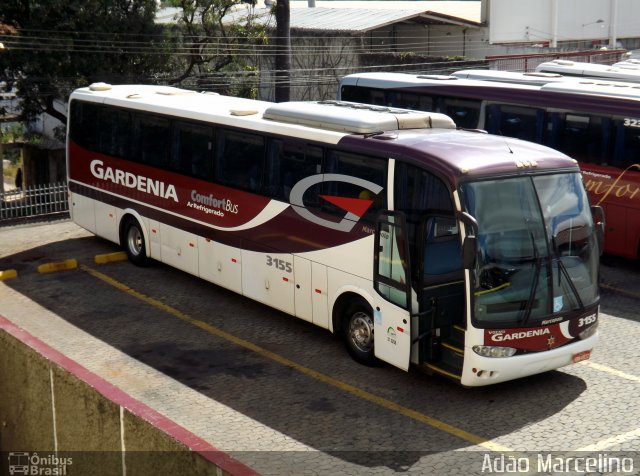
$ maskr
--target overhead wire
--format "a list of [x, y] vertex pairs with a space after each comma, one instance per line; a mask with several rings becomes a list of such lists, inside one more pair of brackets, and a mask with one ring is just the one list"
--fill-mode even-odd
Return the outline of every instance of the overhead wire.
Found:
[[[268, 65], [276, 57], [283, 54], [273, 43], [277, 37], [269, 36], [269, 44], [263, 44], [241, 36], [221, 37], [185, 35], [182, 31], [175, 39], [165, 34], [60, 31], [50, 30], [22, 29], [18, 35], [0, 35], [0, 40], [8, 51], [48, 53], [117, 55], [170, 55], [179, 59], [193, 55], [196, 48], [193, 44], [180, 44], [176, 40], [211, 43], [197, 49], [197, 54], [207, 58], [229, 54], [246, 60], [251, 59], [261, 65], [259, 79], [257, 71], [227, 71], [197, 75], [184, 81], [189, 84], [197, 84], [201, 87], [222, 87], [234, 80], [252, 80], [263, 86], [275, 85], [284, 80], [276, 77], [277, 71]], [[460, 35], [403, 36], [401, 44], [383, 44], [390, 39], [385, 36], [360, 36], [346, 35], [321, 36], [322, 44], [302, 44], [310, 37], [302, 35], [291, 35], [293, 63], [299, 55], [305, 58], [318, 55], [319, 61], [332, 55], [349, 54], [372, 55], [397, 53], [405, 62], [360, 66], [343, 66], [341, 58], [333, 59], [333, 65], [290, 69], [288, 83], [293, 86], [320, 84], [335, 84], [339, 76], [358, 71], [376, 71], [399, 69], [408, 72], [448, 72], [455, 68], [455, 62], [421, 61], [405, 61], [412, 57], [433, 56], [459, 46], [463, 41], [466, 52], [479, 51], [487, 46], [485, 42]], [[174, 79], [170, 73], [139, 78], [148, 81], [170, 81]], [[75, 77], [60, 78], [60, 81], [73, 81]], [[333, 70], [331, 74], [322, 74], [329, 69]], [[35, 82], [39, 79], [32, 77]]]

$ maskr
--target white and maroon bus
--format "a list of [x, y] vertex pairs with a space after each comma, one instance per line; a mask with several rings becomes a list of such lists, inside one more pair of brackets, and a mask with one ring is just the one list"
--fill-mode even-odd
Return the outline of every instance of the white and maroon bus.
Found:
[[161, 261], [344, 336], [348, 352], [357, 360], [368, 365], [379, 359], [405, 370], [412, 364], [471, 386], [485, 385], [543, 372], [587, 358], [597, 341], [600, 221], [594, 221], [577, 163], [559, 152], [531, 143], [456, 129], [454, 122], [445, 115], [334, 101], [277, 104], [154, 86], [113, 86], [100, 83], [75, 91], [70, 98], [67, 153], [72, 220], [96, 234], [123, 246], [134, 264], [142, 265], [150, 259]]
[[640, 85], [572, 78], [547, 82], [544, 77], [528, 75], [517, 79], [518, 73], [506, 74], [493, 72], [462, 71], [450, 76], [428, 76], [397, 73], [365, 73], [349, 75], [341, 79], [340, 97], [345, 100], [417, 110], [442, 112], [452, 117], [460, 128], [483, 129], [491, 133], [541, 143], [560, 151], [579, 161], [592, 204], [603, 205], [607, 222], [604, 245], [604, 251], [611, 254], [640, 260]]

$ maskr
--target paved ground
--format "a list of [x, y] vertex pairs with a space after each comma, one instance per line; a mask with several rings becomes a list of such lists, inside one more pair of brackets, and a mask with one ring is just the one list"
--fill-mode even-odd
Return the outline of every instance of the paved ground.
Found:
[[[566, 452], [584, 456], [635, 457], [634, 474], [640, 470], [640, 400], [640, 373], [638, 369], [640, 332], [640, 266], [607, 257], [602, 272], [604, 284], [601, 322], [602, 342], [589, 362], [534, 377], [485, 388], [463, 389], [449, 382], [415, 372], [405, 373], [389, 366], [366, 368], [351, 361], [334, 335], [161, 264], [139, 269], [125, 261], [99, 266], [92, 261], [96, 254], [118, 250], [114, 245], [92, 236], [67, 220], [54, 223], [0, 229], [0, 269], [16, 268], [19, 277], [0, 284], [0, 313], [153, 408], [263, 474], [481, 474], [500, 467], [500, 458], [531, 456], [531, 471], [540, 457], [560, 457]], [[35, 270], [39, 264], [76, 257], [80, 269], [42, 275]]]

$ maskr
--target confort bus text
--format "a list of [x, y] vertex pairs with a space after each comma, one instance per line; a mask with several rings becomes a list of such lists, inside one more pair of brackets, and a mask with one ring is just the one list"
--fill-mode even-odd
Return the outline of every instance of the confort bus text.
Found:
[[[178, 198], [175, 186], [172, 184], [165, 184], [165, 182], [111, 167], [105, 167], [103, 161], [96, 159], [90, 163], [90, 170], [92, 175], [97, 178], [103, 180], [132, 189], [166, 199], [171, 199], [178, 203]], [[186, 205], [188, 206], [210, 214], [223, 217], [225, 212], [236, 214], [238, 213], [238, 205], [225, 198], [220, 199], [212, 196], [199, 194], [196, 190], [192, 190], [191, 195], [191, 201]]]

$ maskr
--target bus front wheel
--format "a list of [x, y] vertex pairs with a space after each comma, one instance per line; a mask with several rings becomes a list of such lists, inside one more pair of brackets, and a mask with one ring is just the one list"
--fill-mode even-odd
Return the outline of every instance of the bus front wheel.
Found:
[[376, 365], [378, 361], [375, 356], [374, 345], [374, 328], [373, 313], [370, 307], [362, 302], [353, 302], [347, 309], [343, 323], [343, 329], [346, 348], [353, 359], [362, 364], [370, 366]]
[[124, 247], [129, 260], [134, 264], [138, 266], [145, 266], [148, 262], [143, 232], [141, 227], [137, 220], [131, 218], [126, 223], [124, 227], [123, 242]]

